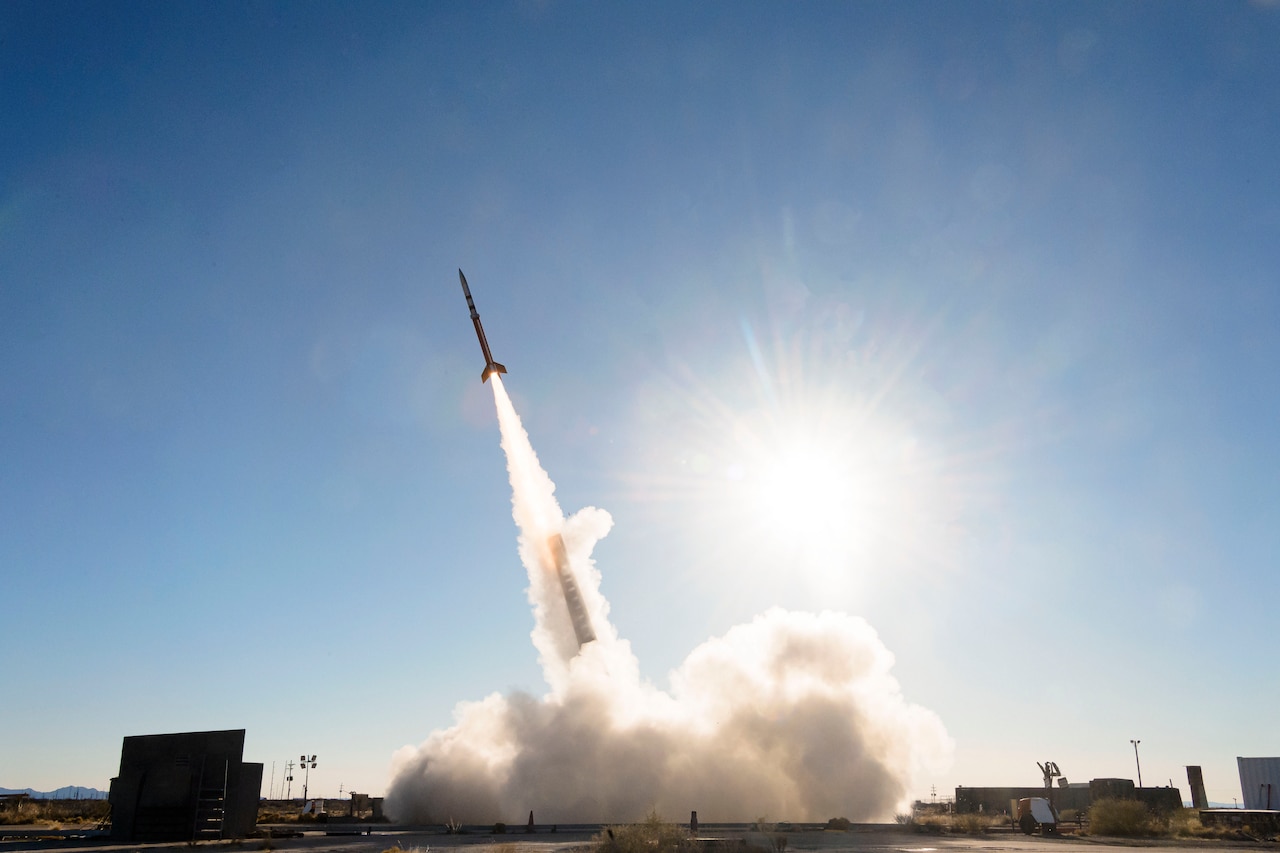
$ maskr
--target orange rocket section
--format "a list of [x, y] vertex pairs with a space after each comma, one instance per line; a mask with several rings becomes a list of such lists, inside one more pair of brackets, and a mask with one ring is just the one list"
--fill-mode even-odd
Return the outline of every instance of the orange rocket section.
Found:
[[570, 568], [567, 552], [561, 534], [557, 533], [548, 537], [547, 544], [558, 575], [579, 648], [596, 639], [582, 595]]

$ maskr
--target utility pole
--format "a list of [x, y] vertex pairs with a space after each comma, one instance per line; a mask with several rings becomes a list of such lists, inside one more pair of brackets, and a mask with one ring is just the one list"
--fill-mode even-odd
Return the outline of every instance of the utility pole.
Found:
[[272, 772], [271, 779], [269, 784], [269, 788], [268, 799], [274, 799], [274, 776], [276, 763], [277, 762], [273, 761], [272, 768]]
[[307, 793], [309, 781], [309, 770], [315, 768], [317, 763], [316, 760], [317, 756], [313, 754], [309, 758], [305, 755], [301, 755], [301, 767], [305, 770], [304, 781], [304, 794], [303, 796], [304, 802], [307, 798]]
[[290, 760], [286, 762], [285, 770], [286, 774], [284, 781], [288, 783], [286, 799], [291, 799], [291, 784], [293, 780], [292, 771], [295, 763]]
[[1131, 739], [1135, 753], [1135, 762], [1137, 766], [1138, 784], [1139, 789], [1143, 787], [1142, 782], [1139, 756], [1138, 751], [1138, 746], [1141, 740]]

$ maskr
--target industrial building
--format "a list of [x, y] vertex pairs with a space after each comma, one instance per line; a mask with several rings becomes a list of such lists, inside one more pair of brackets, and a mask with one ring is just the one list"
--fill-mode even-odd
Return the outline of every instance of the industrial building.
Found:
[[119, 775], [111, 780], [110, 794], [113, 840], [128, 842], [155, 841], [193, 841], [205, 839], [242, 838], [252, 831], [256, 823], [263, 765], [242, 762], [245, 729], [124, 737]]
[[955, 793], [955, 812], [960, 813], [976, 813], [999, 814], [1008, 812], [1012, 800], [1033, 797], [1048, 797], [1059, 811], [1068, 810], [1085, 811], [1096, 801], [1104, 799], [1136, 799], [1157, 810], [1173, 810], [1182, 806], [1180, 789], [1169, 787], [1136, 787], [1130, 779], [1094, 779], [1087, 783], [1060, 784], [1056, 787], [957, 787]]

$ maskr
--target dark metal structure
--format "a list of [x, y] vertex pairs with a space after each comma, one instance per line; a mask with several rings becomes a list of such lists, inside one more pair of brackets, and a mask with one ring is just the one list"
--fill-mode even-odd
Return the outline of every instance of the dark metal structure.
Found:
[[1209, 809], [1208, 801], [1203, 779], [1202, 766], [1187, 766], [1186, 769], [1192, 797], [1193, 807], [1197, 809]]
[[[1093, 779], [1087, 784], [1074, 784], [1053, 788], [1053, 806], [1060, 811], [1068, 810], [1085, 811], [1095, 802], [1104, 799], [1137, 799], [1156, 811], [1176, 810], [1182, 806], [1180, 789], [1169, 787], [1136, 787], [1131, 779]], [[1011, 800], [1045, 796], [1045, 788], [1021, 787], [962, 787], [955, 788], [955, 809], [957, 813], [984, 812], [990, 814], [1000, 814], [1008, 811]]]
[[242, 838], [252, 831], [256, 823], [263, 765], [242, 762], [245, 729], [124, 737], [119, 775], [111, 780], [112, 839], [128, 842], [155, 841], [193, 841], [205, 839]]

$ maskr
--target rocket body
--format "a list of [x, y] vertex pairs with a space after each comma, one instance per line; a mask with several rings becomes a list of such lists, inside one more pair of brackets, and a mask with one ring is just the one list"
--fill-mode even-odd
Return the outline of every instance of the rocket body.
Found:
[[490, 376], [496, 373], [507, 373], [505, 366], [496, 362], [491, 354], [478, 312], [475, 306], [467, 281], [460, 268], [458, 271], [461, 284], [470, 312], [471, 317], [485, 360], [485, 366], [482, 372], [482, 383], [487, 381]]
[[[544, 562], [549, 570], [554, 570], [558, 578], [579, 648], [597, 639], [581, 591], [573, 574], [562, 535], [557, 533], [548, 536], [545, 543]], [[506, 367], [493, 359], [467, 280], [460, 268], [458, 274], [485, 362], [481, 378], [484, 383], [494, 374], [507, 372]]]

